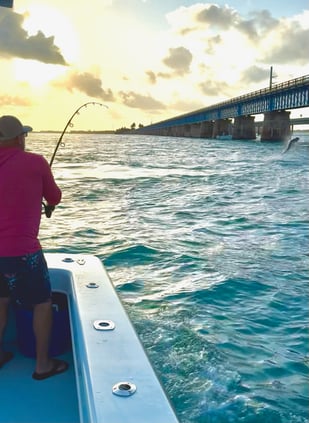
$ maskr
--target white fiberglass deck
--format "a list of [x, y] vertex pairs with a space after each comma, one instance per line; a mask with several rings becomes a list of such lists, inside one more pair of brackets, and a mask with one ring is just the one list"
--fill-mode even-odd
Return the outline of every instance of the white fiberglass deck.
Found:
[[[65, 293], [68, 300], [72, 338], [72, 350], [60, 357], [70, 361], [70, 369], [63, 374], [41, 381], [35, 381], [31, 377], [34, 367], [34, 359], [23, 357], [17, 350], [14, 329], [14, 317], [12, 312], [6, 338], [5, 349], [14, 351], [16, 357], [0, 369], [0, 423], [7, 423], [85, 423], [177, 423], [177, 419], [114, 289], [100, 261], [96, 257], [85, 255], [46, 254], [51, 275], [53, 290]], [[114, 384], [125, 382], [130, 386], [136, 386], [136, 392], [130, 396], [116, 396], [112, 391]], [[111, 330], [98, 330], [93, 327], [96, 320], [113, 323], [116, 327]]]

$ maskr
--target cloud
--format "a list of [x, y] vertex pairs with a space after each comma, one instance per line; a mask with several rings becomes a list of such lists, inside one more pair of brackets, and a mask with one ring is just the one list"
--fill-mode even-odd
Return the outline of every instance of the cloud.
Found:
[[162, 103], [156, 100], [150, 96], [149, 95], [145, 96], [145, 95], [138, 94], [132, 91], [128, 92], [123, 92], [122, 90], [119, 94], [122, 99], [123, 104], [124, 104], [129, 107], [142, 109], [143, 110], [148, 110], [157, 111], [166, 109], [166, 106]]
[[241, 80], [244, 83], [258, 83], [264, 81], [270, 74], [269, 69], [262, 68], [255, 65], [253, 65], [247, 69], [242, 73]]
[[229, 89], [229, 85], [226, 82], [222, 81], [208, 80], [199, 84], [199, 86], [203, 94], [207, 96], [215, 96], [213, 97], [226, 93], [228, 93]]
[[[308, 63], [309, 51], [309, 44], [305, 40], [309, 39], [309, 34], [308, 23], [304, 28], [297, 19], [301, 20], [301, 15], [292, 20], [274, 18], [268, 10], [264, 10], [254, 11], [250, 13], [251, 19], [245, 19], [235, 10], [227, 6], [222, 7], [212, 4], [208, 4], [204, 6], [199, 3], [188, 8], [187, 21], [182, 21], [184, 27], [178, 27], [178, 32], [184, 34], [184, 30], [198, 31], [205, 30], [209, 30], [206, 36], [208, 45], [207, 53], [212, 54], [219, 45], [224, 46], [224, 35], [232, 32], [244, 35], [250, 41], [252, 51], [255, 55], [256, 62], [279, 64], [285, 64], [289, 65], [292, 61], [296, 62], [300, 65]], [[173, 21], [175, 24], [177, 15], [182, 17], [184, 12], [183, 8], [174, 11]]]
[[179, 75], [183, 75], [189, 72], [190, 70], [190, 65], [192, 61], [192, 55], [190, 51], [186, 48], [182, 47], [178, 47], [176, 48], [170, 48], [169, 51], [169, 55], [165, 58], [163, 59], [163, 63], [167, 66], [173, 70]]
[[162, 72], [158, 72], [156, 76], [158, 78], [169, 79], [173, 79], [175, 75], [175, 73]]
[[173, 31], [182, 35], [187, 35], [195, 31], [204, 30], [208, 28], [216, 28], [220, 30], [227, 30], [238, 23], [239, 17], [237, 11], [227, 6], [221, 7], [215, 4], [207, 3], [197, 3], [187, 7], [182, 6], [166, 15], [166, 17]]
[[240, 19], [236, 27], [240, 32], [244, 33], [247, 37], [253, 41], [257, 41], [270, 31], [274, 31], [280, 23], [278, 20], [272, 17], [269, 11], [265, 10], [257, 11], [251, 13], [252, 19], [248, 20], [244, 20]]
[[148, 78], [148, 80], [150, 83], [151, 84], [155, 84], [157, 82], [157, 78], [155, 73], [152, 71], [150, 70], [145, 72]]
[[[180, 34], [185, 35], [190, 32], [203, 30], [222, 31], [237, 30], [252, 40], [256, 40], [267, 32], [274, 29], [279, 23], [278, 19], [273, 18], [268, 10], [261, 10], [251, 12], [252, 19], [244, 19], [236, 10], [226, 6], [222, 7], [214, 4], [207, 4], [205, 5], [197, 4], [184, 9], [183, 7], [168, 15], [169, 19]], [[182, 26], [180, 26], [175, 22], [182, 22]], [[186, 12], [186, 19], [184, 20], [184, 12]]]
[[4, 57], [12, 58], [15, 57], [36, 60], [44, 63], [53, 64], [65, 65], [67, 64], [59, 48], [54, 43], [54, 37], [46, 37], [40, 30], [35, 36], [29, 36], [27, 32], [21, 27], [24, 19], [23, 15], [18, 14], [8, 10], [2, 10], [0, 18], [0, 54]]
[[309, 40], [309, 29], [304, 29], [296, 22], [286, 25], [281, 25], [279, 33], [275, 39], [275, 43], [263, 54], [261, 59], [264, 63], [283, 64], [287, 64], [298, 63], [299, 65], [308, 64], [309, 60], [309, 43], [306, 41]]
[[1, 95], [0, 98], [0, 106], [7, 106], [8, 104], [12, 106], [28, 106], [32, 103], [28, 99], [16, 96], [6, 95]]
[[193, 57], [190, 51], [183, 47], [178, 47], [176, 48], [170, 48], [168, 55], [161, 61], [173, 71], [165, 72], [160, 71], [156, 73], [151, 70], [145, 72], [148, 78], [149, 83], [153, 85], [157, 83], [158, 78], [170, 79], [190, 73], [190, 65], [192, 61]]
[[197, 13], [196, 18], [198, 22], [202, 23], [225, 30], [228, 29], [237, 22], [238, 18], [238, 14], [232, 9], [225, 5], [223, 8], [213, 4], [209, 4], [204, 9]]
[[222, 38], [220, 35], [216, 35], [216, 36], [208, 38], [207, 41], [208, 47], [206, 48], [206, 52], [209, 54], [213, 54], [218, 46], [222, 43]]
[[102, 81], [98, 78], [88, 72], [81, 73], [73, 72], [69, 74], [68, 78], [63, 81], [55, 83], [58, 85], [65, 86], [69, 91], [77, 90], [86, 94], [91, 97], [100, 99], [106, 101], [114, 101], [115, 98], [111, 89], [104, 90], [102, 87]]
[[[251, 84], [255, 90], [258, 83], [267, 83], [269, 75], [269, 67], [273, 65], [279, 68], [280, 78], [290, 77], [291, 73], [288, 69], [294, 66], [294, 73], [298, 66], [301, 73], [301, 67], [309, 63], [309, 45], [306, 41], [309, 37], [309, 11], [305, 11], [299, 15], [288, 18], [276, 18], [267, 10], [254, 10], [246, 18], [232, 7], [200, 2], [187, 7], [181, 6], [166, 16], [170, 29], [166, 47], [177, 42], [190, 53], [191, 57], [188, 61], [187, 71], [190, 67], [190, 80], [200, 81], [199, 87], [204, 95], [214, 96], [225, 94], [233, 95], [244, 88], [243, 83], [249, 92]], [[154, 69], [158, 78], [175, 77], [172, 73], [167, 74]], [[170, 49], [169, 60], [166, 64], [171, 64], [173, 56]], [[225, 81], [222, 85], [220, 81]]]
[[193, 110], [197, 110], [200, 109], [204, 107], [204, 105], [202, 101], [196, 101], [194, 100], [190, 101], [185, 99], [181, 100], [180, 99], [172, 103], [169, 104], [169, 109], [172, 109], [177, 110], [180, 112], [185, 112], [183, 113], [190, 112]]

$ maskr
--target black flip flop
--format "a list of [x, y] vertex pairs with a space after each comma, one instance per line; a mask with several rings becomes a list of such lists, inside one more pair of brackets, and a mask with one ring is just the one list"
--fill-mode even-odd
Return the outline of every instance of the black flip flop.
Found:
[[13, 358], [14, 354], [11, 352], [4, 352], [3, 355], [2, 359], [0, 361], [0, 368], [5, 364], [8, 362]]
[[53, 362], [53, 366], [51, 370], [47, 372], [43, 373], [39, 373], [35, 372], [32, 374], [32, 378], [36, 380], [43, 380], [50, 377], [60, 374], [64, 372], [68, 369], [69, 365], [68, 363], [62, 360], [57, 359], [53, 358], [52, 360]]

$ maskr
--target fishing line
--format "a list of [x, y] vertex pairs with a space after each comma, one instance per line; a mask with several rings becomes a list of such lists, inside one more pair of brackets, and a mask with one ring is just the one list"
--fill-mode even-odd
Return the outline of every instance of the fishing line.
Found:
[[[65, 145], [62, 141], [68, 127], [72, 127], [74, 126], [72, 122], [74, 117], [79, 114], [80, 110], [85, 107], [86, 109], [88, 105], [98, 105], [107, 108], [109, 107], [103, 104], [104, 103], [96, 102], [86, 102], [76, 109], [72, 115], [67, 122], [61, 134], [57, 143], [49, 164], [51, 168], [53, 163], [59, 147]], [[47, 205], [43, 202], [42, 203], [43, 207], [43, 211], [48, 219], [49, 218], [50, 218], [52, 213], [55, 208], [55, 206]]]

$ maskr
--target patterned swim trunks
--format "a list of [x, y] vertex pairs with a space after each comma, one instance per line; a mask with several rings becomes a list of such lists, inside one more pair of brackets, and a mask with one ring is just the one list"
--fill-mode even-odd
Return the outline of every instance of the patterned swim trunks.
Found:
[[43, 254], [42, 249], [34, 253], [16, 257], [0, 257], [0, 297], [9, 297], [18, 305], [28, 308], [30, 308], [34, 305], [46, 302], [51, 296], [51, 287], [47, 264]]

